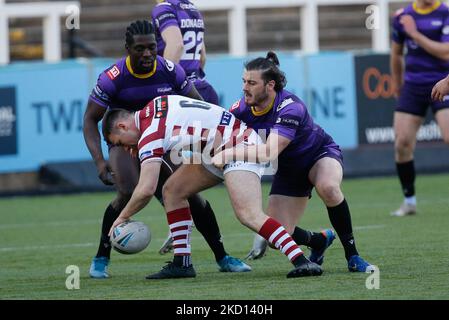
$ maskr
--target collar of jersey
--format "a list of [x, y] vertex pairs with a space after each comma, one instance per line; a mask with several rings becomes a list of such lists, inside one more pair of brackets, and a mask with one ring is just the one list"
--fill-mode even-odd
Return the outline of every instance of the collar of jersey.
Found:
[[429, 8], [425, 9], [419, 9], [416, 2], [413, 2], [413, 9], [416, 13], [424, 15], [428, 14], [432, 12], [438, 8], [441, 4], [441, 2], [440, 1], [436, 1], [434, 5]]
[[274, 104], [275, 98], [273, 98], [273, 99], [268, 107], [260, 111], [257, 111], [254, 106], [251, 106], [251, 110], [253, 115], [256, 116], [261, 116], [266, 114], [272, 109]]
[[127, 56], [126, 61], [126, 66], [129, 72], [135, 77], [141, 79], [149, 78], [150, 77], [155, 73], [157, 65], [157, 59], [155, 59], [153, 69], [152, 71], [146, 74], [136, 74], [133, 70], [131, 65], [130, 58], [131, 57]]

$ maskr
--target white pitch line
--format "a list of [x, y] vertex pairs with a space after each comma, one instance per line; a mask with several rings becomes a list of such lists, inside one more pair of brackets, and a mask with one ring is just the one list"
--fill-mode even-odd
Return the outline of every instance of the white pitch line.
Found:
[[[58, 249], [75, 248], [90, 247], [97, 246], [97, 243], [79, 243], [77, 244], [73, 244], [51, 245], [27, 246], [5, 247], [0, 247], [0, 252], [20, 251], [29, 250], [39, 250]], [[352, 229], [356, 230], [362, 230], [377, 229], [384, 228], [386, 225], [369, 225], [365, 226], [357, 226]], [[251, 233], [237, 233], [226, 236], [226, 234], [223, 238], [225, 240], [229, 238], [246, 237], [251, 237]], [[204, 239], [200, 234], [199, 236], [194, 236], [190, 238], [193, 240]], [[156, 238], [153, 241], [163, 242], [166, 238]]]

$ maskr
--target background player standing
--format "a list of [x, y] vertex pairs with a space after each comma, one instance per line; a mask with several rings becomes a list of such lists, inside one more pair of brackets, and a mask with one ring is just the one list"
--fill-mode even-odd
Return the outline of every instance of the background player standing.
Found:
[[[439, 1], [431, 0], [417, 0], [406, 7], [397, 11], [393, 20], [393, 29], [390, 61], [394, 87], [398, 100], [394, 115], [395, 147], [395, 158], [397, 171], [404, 195], [404, 203], [391, 215], [398, 216], [404, 216], [416, 213], [415, 178], [414, 152], [416, 145], [416, 135], [425, 117], [428, 107], [430, 107], [441, 130], [444, 141], [449, 144], [449, 100], [431, 102], [431, 95], [432, 87], [449, 73], [449, 10], [447, 6]], [[404, 48], [407, 50], [404, 69]]]

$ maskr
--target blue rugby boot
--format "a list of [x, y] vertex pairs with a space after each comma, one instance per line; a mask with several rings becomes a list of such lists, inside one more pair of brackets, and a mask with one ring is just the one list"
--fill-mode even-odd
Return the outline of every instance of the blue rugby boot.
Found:
[[90, 276], [93, 278], [101, 279], [102, 278], [107, 278], [110, 276], [107, 272], [107, 268], [109, 264], [109, 258], [105, 257], [94, 257], [91, 264], [89, 272]]
[[241, 261], [240, 259], [232, 257], [233, 256], [226, 255], [224, 258], [217, 262], [220, 268], [219, 269], [220, 272], [247, 272], [252, 270], [250, 266]]
[[367, 262], [358, 255], [354, 255], [349, 258], [348, 263], [348, 267], [349, 271], [354, 272], [374, 272], [376, 267], [372, 265]]
[[326, 229], [320, 232], [325, 236], [326, 240], [325, 246], [323, 248], [319, 249], [312, 249], [309, 258], [310, 261], [315, 263], [321, 266], [324, 260], [324, 253], [327, 248], [331, 245], [336, 237], [335, 232], [331, 229]]

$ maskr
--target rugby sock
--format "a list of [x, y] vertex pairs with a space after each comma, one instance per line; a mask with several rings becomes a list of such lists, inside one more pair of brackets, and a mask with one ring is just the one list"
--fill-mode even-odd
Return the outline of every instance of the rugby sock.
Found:
[[303, 263], [305, 258], [302, 251], [285, 229], [281, 224], [269, 216], [259, 231], [258, 234], [265, 238], [269, 243], [284, 253], [295, 266], [297, 266]]
[[167, 218], [171, 234], [173, 238], [174, 256], [175, 256], [173, 261], [176, 265], [181, 266], [190, 266], [191, 262], [190, 258], [184, 258], [183, 256], [191, 256], [190, 236], [192, 225], [192, 220], [190, 212], [190, 208], [186, 207], [167, 212]]
[[293, 240], [299, 245], [305, 245], [311, 248], [315, 249], [319, 249], [323, 248], [326, 244], [326, 236], [321, 233], [317, 233], [310, 231], [305, 230], [300, 228], [301, 227], [296, 226], [292, 235]]
[[415, 194], [415, 179], [416, 175], [415, 171], [414, 160], [412, 160], [407, 162], [401, 163], [396, 163], [397, 174], [398, 174], [402, 188], [404, 196], [404, 197], [409, 198], [414, 196]]
[[358, 255], [353, 234], [352, 226], [351, 217], [348, 205], [345, 198], [340, 204], [334, 207], [327, 207], [329, 217], [332, 225], [337, 233], [340, 240], [344, 248], [345, 256], [347, 260], [354, 255]]
[[223, 259], [227, 254], [225, 250], [223, 245], [219, 228], [214, 212], [209, 203], [198, 196], [193, 197], [189, 198], [189, 202], [192, 216], [194, 223], [197, 229], [202, 235], [215, 255], [215, 259], [217, 262]]
[[97, 252], [96, 257], [105, 257], [110, 258], [111, 248], [110, 239], [108, 235], [110, 229], [113, 223], [119, 215], [120, 211], [113, 208], [110, 204], [105, 211], [103, 218], [102, 225], [102, 230], [99, 247]]

